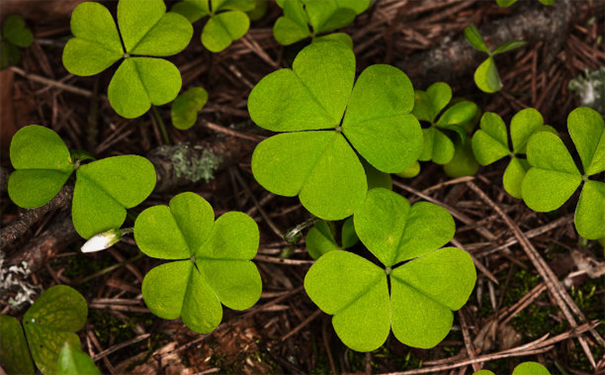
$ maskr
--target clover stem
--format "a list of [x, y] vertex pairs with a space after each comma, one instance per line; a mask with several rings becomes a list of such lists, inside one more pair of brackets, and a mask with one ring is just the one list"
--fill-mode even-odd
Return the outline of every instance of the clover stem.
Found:
[[158, 111], [156, 106], [152, 104], [151, 106], [152, 110], [152, 112], [157, 122], [161, 132], [164, 142], [167, 146], [171, 144], [169, 136], [165, 125]]

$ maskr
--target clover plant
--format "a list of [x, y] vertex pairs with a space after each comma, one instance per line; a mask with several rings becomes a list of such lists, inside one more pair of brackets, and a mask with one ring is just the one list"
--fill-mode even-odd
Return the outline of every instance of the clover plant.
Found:
[[14, 14], [6, 17], [2, 25], [2, 31], [0, 35], [0, 69], [3, 69], [11, 65], [15, 65], [19, 63], [21, 57], [20, 48], [25, 48], [30, 46], [33, 41], [33, 34], [27, 27], [23, 18], [19, 15]]
[[181, 94], [173, 101], [171, 109], [171, 116], [172, 122], [175, 128], [183, 130], [189, 129], [197, 121], [198, 113], [204, 106], [208, 99], [208, 94], [206, 90], [201, 87], [194, 87]]
[[60, 352], [57, 365], [57, 373], [64, 375], [101, 375], [100, 371], [96, 366], [92, 358], [85, 353], [78, 347], [73, 346], [68, 342], [66, 342]]
[[537, 132], [548, 131], [556, 134], [556, 130], [544, 123], [542, 115], [536, 110], [531, 107], [520, 111], [512, 118], [510, 126], [510, 137], [512, 141], [512, 147], [509, 146], [507, 127], [500, 116], [491, 112], [487, 112], [481, 117], [480, 128], [472, 137], [472, 148], [477, 161], [482, 165], [488, 165], [507, 156], [511, 158], [503, 176], [503, 184], [506, 191], [515, 198], [522, 198], [521, 185], [526, 172], [529, 167], [525, 158], [520, 156], [525, 154], [528, 140], [532, 134]]
[[143, 297], [149, 309], [158, 316], [165, 319], [176, 319], [181, 317], [185, 325], [196, 332], [207, 333], [215, 329], [222, 320], [222, 304], [232, 309], [243, 310], [253, 306], [260, 297], [262, 288], [260, 275], [255, 265], [250, 261], [256, 254], [259, 242], [259, 230], [254, 220], [241, 212], [229, 212], [221, 216], [215, 222], [213, 209], [205, 199], [193, 193], [183, 193], [172, 198], [168, 206], [162, 205], [148, 208], [139, 215], [134, 225], [134, 237], [141, 251], [151, 257], [172, 260], [154, 268], [145, 276], [142, 287]]
[[348, 25], [360, 14], [368, 8], [370, 0], [276, 0], [277, 4], [284, 10], [284, 15], [276, 20], [273, 30], [274, 36], [277, 42], [283, 45], [289, 45], [306, 38], [321, 39], [328, 39], [340, 41], [348, 45], [352, 48], [352, 40], [347, 34], [339, 33], [324, 36], [317, 38], [319, 34], [330, 32]]
[[306, 237], [306, 244], [309, 255], [316, 260], [326, 253], [333, 250], [342, 250], [347, 249], [355, 245], [359, 240], [355, 232], [353, 218], [351, 217], [343, 222], [339, 229], [340, 241], [336, 241], [337, 232], [336, 223], [332, 222], [328, 222], [321, 220], [317, 221], [308, 233]]
[[487, 93], [494, 93], [499, 91], [503, 87], [493, 57], [498, 54], [510, 51], [524, 46], [527, 42], [519, 40], [503, 43], [492, 51], [488, 47], [476, 26], [472, 22], [464, 31], [465, 38], [474, 48], [487, 54], [488, 54], [488, 58], [477, 68], [474, 74], [474, 79], [476, 84], [479, 89]]
[[126, 209], [137, 205], [147, 198], [155, 186], [156, 178], [154, 166], [147, 159], [134, 155], [115, 156], [80, 165], [80, 160], [74, 158], [61, 138], [53, 130], [37, 125], [31, 125], [20, 129], [14, 136], [11, 142], [10, 153], [11, 162], [15, 170], [10, 176], [8, 183], [8, 193], [13, 202], [22, 208], [35, 208], [44, 205], [56, 195], [75, 170], [76, 176], [72, 205], [72, 216], [75, 229], [83, 237], [87, 239], [98, 233], [121, 226], [126, 217]]
[[334, 316], [332, 322], [336, 332], [345, 345], [356, 351], [371, 351], [382, 345], [392, 329], [396, 338], [406, 345], [421, 348], [431, 348], [440, 342], [449, 332], [453, 322], [453, 310], [459, 310], [467, 300], [475, 284], [476, 273], [472, 259], [465, 251], [452, 247], [442, 248], [454, 235], [455, 225], [451, 215], [442, 207], [426, 202], [415, 203], [412, 207], [406, 199], [389, 190], [378, 188], [368, 191], [366, 200], [354, 215], [354, 226], [359, 239], [382, 264], [378, 265], [351, 252], [336, 250], [326, 253], [312, 266], [305, 277], [304, 285], [308, 295], [324, 312]]
[[466, 142], [466, 131], [464, 126], [471, 122], [478, 110], [477, 104], [467, 101], [459, 101], [445, 110], [452, 98], [452, 92], [450, 86], [442, 81], [433, 84], [425, 91], [415, 90], [415, 105], [412, 113], [420, 120], [431, 125], [423, 130], [423, 150], [419, 158], [420, 161], [427, 161], [431, 160], [438, 164], [445, 164], [451, 161], [455, 152], [454, 141], [446, 133], [457, 133], [462, 142]]
[[[501, 7], [509, 7], [517, 2], [519, 0], [496, 0], [496, 3]], [[549, 6], [553, 4], [554, 4], [555, 0], [537, 0], [544, 5]]]
[[15, 373], [34, 374], [34, 364], [44, 374], [64, 373], [56, 369], [61, 349], [66, 342], [71, 346], [80, 348], [80, 340], [76, 332], [83, 328], [88, 314], [88, 308], [84, 297], [73, 288], [62, 285], [57, 285], [46, 290], [27, 311], [24, 315], [22, 325], [16, 318], [0, 314], [0, 361], [4, 369], [9, 373]]
[[163, 0], [120, 0], [117, 7], [117, 17], [119, 32], [115, 22], [107, 8], [99, 3], [87, 2], [78, 5], [72, 13], [71, 28], [74, 37], [67, 42], [62, 57], [64, 66], [70, 73], [81, 76], [90, 76], [100, 73], [118, 61], [123, 59], [112, 78], [108, 88], [108, 100], [118, 114], [126, 118], [136, 118], [147, 112], [152, 105], [162, 105], [174, 100], [180, 90], [182, 82], [180, 72], [170, 61], [156, 57], [171, 56], [181, 51], [188, 45], [193, 33], [193, 28], [186, 18], [174, 12], [166, 12], [166, 7]]
[[[551, 375], [547, 368], [539, 363], [529, 361], [531, 362], [524, 362], [516, 366], [513, 371], [512, 375]], [[473, 373], [473, 375], [496, 375], [492, 371], [483, 369], [485, 370], [480, 370]]]
[[583, 185], [575, 212], [574, 223], [579, 234], [588, 239], [597, 239], [605, 237], [605, 184], [602, 179], [596, 180], [588, 178], [605, 171], [605, 124], [602, 116], [592, 108], [580, 107], [570, 113], [567, 120], [569, 133], [581, 160], [582, 171], [580, 171], [562, 140], [556, 135], [549, 132], [540, 132], [531, 136], [527, 144], [527, 160], [530, 167], [523, 180], [521, 188], [523, 200], [532, 209], [539, 212], [553, 211], [565, 203], [578, 188]]
[[227, 48], [234, 41], [244, 36], [249, 29], [250, 21], [247, 12], [254, 10], [256, 6], [254, 0], [185, 0], [175, 4], [171, 10], [184, 16], [192, 23], [204, 17], [209, 16], [201, 34], [201, 41], [205, 48], [213, 52], [219, 52]]
[[344, 44], [332, 41], [310, 44], [298, 54], [291, 69], [283, 69], [269, 74], [256, 85], [249, 96], [248, 107], [252, 120], [262, 128], [283, 133], [271, 137], [258, 144], [252, 156], [252, 170], [257, 181], [268, 190], [279, 195], [290, 196], [298, 195], [303, 206], [314, 215], [324, 220], [339, 220], [350, 216], [364, 200], [368, 186], [364, 168], [358, 154], [377, 170], [386, 173], [396, 173], [404, 170], [416, 161], [422, 149], [422, 131], [417, 120], [411, 113], [414, 103], [412, 83], [403, 72], [389, 65], [373, 65], [362, 71], [353, 88], [355, 73], [355, 55]]

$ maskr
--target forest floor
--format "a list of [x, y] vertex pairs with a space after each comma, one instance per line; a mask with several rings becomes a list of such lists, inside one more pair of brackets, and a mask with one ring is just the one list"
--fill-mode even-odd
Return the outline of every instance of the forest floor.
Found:
[[[544, 364], [553, 373], [586, 374], [605, 373], [605, 299], [603, 249], [596, 241], [580, 242], [573, 224], [574, 199], [552, 214], [535, 213], [502, 190], [503, 161], [480, 169], [477, 175], [450, 180], [439, 165], [425, 163], [419, 176], [410, 180], [393, 176], [394, 190], [412, 201], [428, 200], [445, 206], [456, 219], [457, 230], [452, 245], [468, 250], [478, 266], [478, 282], [467, 304], [455, 314], [454, 327], [442, 343], [430, 350], [409, 348], [391, 336], [381, 348], [371, 353], [356, 353], [343, 345], [332, 329], [331, 317], [321, 312], [305, 293], [302, 281], [312, 262], [305, 249], [304, 238], [291, 250], [282, 234], [310, 218], [297, 199], [272, 195], [256, 183], [250, 169], [250, 156], [256, 144], [270, 134], [251, 123], [246, 105], [249, 92], [260, 79], [274, 70], [289, 66], [300, 45], [284, 48], [273, 39], [271, 27], [282, 11], [272, 2], [265, 17], [253, 23], [247, 35], [219, 54], [211, 54], [199, 44], [200, 23], [188, 48], [171, 59], [182, 73], [184, 89], [202, 85], [210, 94], [195, 126], [184, 132], [170, 126], [170, 106], [159, 107], [173, 144], [184, 142], [210, 148], [224, 158], [211, 180], [194, 183], [174, 182], [166, 191], [153, 193], [137, 210], [167, 202], [179, 192], [192, 191], [208, 199], [218, 215], [231, 210], [245, 211], [257, 221], [262, 235], [256, 263], [263, 279], [263, 295], [254, 308], [241, 312], [225, 309], [223, 321], [216, 331], [203, 335], [189, 330], [179, 321], [165, 321], [148, 312], [141, 295], [143, 276], [160, 261], [141, 256], [131, 236], [106, 251], [83, 255], [79, 250], [84, 241], [71, 228], [68, 203], [62, 202], [36, 216], [22, 236], [3, 248], [3, 268], [28, 260], [33, 273], [21, 279], [44, 290], [56, 284], [70, 285], [82, 293], [90, 306], [88, 321], [80, 336], [83, 346], [105, 374], [311, 373], [342, 373], [467, 374], [485, 367], [497, 373], [511, 373], [516, 364], [531, 360]], [[482, 111], [496, 111], [508, 125], [513, 114], [528, 106], [539, 110], [550, 125], [565, 134], [567, 114], [581, 103], [578, 95], [567, 88], [571, 79], [604, 66], [605, 0], [570, 1], [559, 0], [550, 8], [533, 1], [522, 1], [507, 9], [498, 7], [495, 1], [448, 0], [436, 1], [379, 0], [345, 30], [354, 41], [358, 73], [370, 64], [387, 63], [402, 68], [418, 90], [442, 79], [451, 85], [455, 97], [464, 97], [477, 103]], [[150, 114], [131, 120], [119, 117], [108, 104], [106, 92], [113, 68], [91, 78], [70, 75], [61, 63], [62, 48], [70, 35], [69, 16], [77, 1], [3, 1], [0, 14], [21, 13], [35, 34], [34, 44], [23, 51], [20, 65], [0, 71], [2, 184], [1, 225], [5, 227], [21, 222], [23, 210], [11, 203], [6, 192], [6, 172], [11, 170], [8, 151], [13, 132], [28, 124], [40, 124], [56, 130], [71, 148], [85, 150], [98, 157], [122, 154], [155, 155], [164, 143], [156, 119]], [[460, 39], [469, 21], [478, 25], [490, 45], [514, 39], [520, 31], [528, 46], [495, 58], [505, 88], [495, 95], [484, 94], [477, 89], [471, 76], [483, 57]], [[27, 302], [12, 310], [7, 301], [18, 291], [12, 290], [0, 296], [0, 313], [21, 317], [28, 306]], [[106, 2], [112, 13], [117, 2]]]

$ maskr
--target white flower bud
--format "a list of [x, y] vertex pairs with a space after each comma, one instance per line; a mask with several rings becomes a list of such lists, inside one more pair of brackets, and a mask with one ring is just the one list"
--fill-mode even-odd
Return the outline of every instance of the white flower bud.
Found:
[[110, 230], [100, 233], [92, 237], [80, 248], [83, 253], [97, 252], [108, 248], [119, 242], [123, 234], [123, 232], [119, 229], [110, 229]]

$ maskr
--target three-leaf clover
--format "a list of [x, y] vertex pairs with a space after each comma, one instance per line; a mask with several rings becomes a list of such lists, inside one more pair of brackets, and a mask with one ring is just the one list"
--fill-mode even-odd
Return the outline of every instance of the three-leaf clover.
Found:
[[520, 111], [512, 118], [510, 126], [510, 137], [512, 141], [512, 148], [509, 144], [506, 125], [500, 116], [491, 112], [487, 112], [481, 117], [480, 128], [472, 137], [472, 148], [477, 161], [484, 166], [495, 162], [506, 156], [510, 156], [511, 160], [504, 173], [503, 184], [506, 191], [515, 198], [522, 198], [521, 185], [526, 172], [529, 167], [525, 158], [520, 157], [519, 154], [525, 154], [528, 140], [532, 134], [543, 131], [556, 132], [552, 127], [544, 124], [542, 115], [536, 110], [531, 107]]
[[[282, 45], [289, 45], [297, 42], [305, 38], [311, 37], [315, 39], [317, 35], [335, 30], [348, 25], [355, 19], [355, 17], [367, 9], [370, 2], [369, 0], [277, 0], [277, 4], [284, 10], [284, 16], [277, 19], [273, 29], [275, 39]], [[330, 36], [325, 36], [320, 38], [336, 39], [352, 47], [352, 42], [348, 34], [338, 33]]]
[[450, 86], [443, 82], [438, 82], [431, 85], [426, 91], [418, 90], [415, 91], [415, 105], [412, 113], [421, 121], [427, 122], [431, 125], [427, 128], [423, 129], [423, 150], [419, 158], [420, 161], [427, 161], [431, 160], [438, 164], [445, 164], [451, 161], [455, 152], [454, 141], [443, 131], [448, 131], [458, 134], [463, 143], [466, 142], [466, 132], [464, 126], [470, 122], [474, 117], [479, 108], [475, 103], [468, 101], [459, 101], [443, 111], [448, 105], [452, 97], [452, 92]]
[[337, 250], [326, 253], [309, 270], [303, 282], [308, 295], [324, 312], [333, 315], [332, 323], [340, 339], [351, 349], [359, 351], [372, 351], [383, 344], [392, 328], [395, 337], [406, 345], [422, 348], [431, 348], [440, 342], [449, 332], [453, 322], [453, 310], [459, 310], [467, 300], [475, 284], [476, 272], [471, 258], [465, 251], [452, 247], [440, 248], [454, 236], [455, 224], [450, 214], [443, 208], [427, 202], [421, 202], [411, 206], [406, 199], [391, 191], [378, 188], [369, 191], [365, 202], [354, 215], [355, 230], [361, 241], [383, 265], [377, 265], [353, 253]]
[[355, 245], [359, 240], [354, 228], [353, 218], [351, 217], [343, 222], [339, 229], [340, 229], [340, 241], [335, 240], [336, 232], [335, 223], [322, 220], [317, 221], [308, 233], [306, 237], [306, 244], [309, 255], [316, 260], [326, 253], [333, 250], [342, 250], [347, 249]]
[[73, 347], [80, 347], [79, 337], [75, 333], [84, 327], [88, 312], [88, 308], [84, 297], [73, 288], [62, 285], [57, 285], [46, 290], [27, 311], [23, 318], [23, 327], [16, 318], [0, 314], [0, 361], [5, 369], [10, 373], [34, 373], [32, 359], [38, 369], [44, 374], [57, 374], [57, 363], [61, 349], [66, 342]]
[[142, 287], [142, 294], [147, 305], [154, 314], [165, 319], [176, 319], [181, 317], [185, 325], [196, 332], [207, 333], [215, 329], [222, 320], [222, 304], [232, 309], [243, 310], [253, 306], [259, 298], [262, 290], [261, 278], [255, 265], [250, 261], [256, 254], [259, 242], [259, 232], [257, 224], [248, 216], [239, 212], [229, 212], [219, 217], [215, 222], [213, 209], [207, 201], [193, 193], [183, 193], [172, 198], [168, 206], [161, 205], [146, 209], [137, 218], [134, 229], [135, 240], [141, 251], [152, 257], [173, 260], [152, 269], [145, 277]]
[[208, 99], [208, 94], [206, 90], [201, 87], [193, 87], [177, 97], [173, 102], [171, 108], [171, 116], [172, 122], [175, 128], [183, 130], [188, 129], [195, 124], [198, 116], [198, 112], [204, 107]]
[[245, 35], [248, 30], [250, 23], [250, 19], [246, 12], [254, 10], [256, 6], [254, 0], [184, 0], [174, 5], [171, 10], [184, 16], [192, 23], [208, 15], [209, 17], [201, 33], [201, 41], [204, 46], [212, 52], [219, 52], [227, 48], [234, 41]]
[[75, 229], [83, 237], [87, 239], [98, 233], [121, 226], [126, 217], [126, 209], [137, 205], [147, 198], [155, 186], [156, 178], [154, 165], [145, 158], [134, 155], [114, 156], [79, 166], [79, 161], [73, 159], [67, 147], [57, 133], [50, 129], [35, 124], [23, 128], [16, 133], [11, 141], [10, 158], [15, 171], [11, 174], [8, 183], [8, 193], [13, 202], [22, 208], [35, 208], [44, 205], [56, 195], [74, 171], [76, 171], [76, 180], [72, 204], [72, 216]]
[[568, 131], [581, 159], [582, 173], [578, 168], [566, 147], [558, 136], [549, 132], [542, 132], [532, 135], [527, 144], [527, 160], [530, 166], [522, 183], [522, 197], [526, 204], [532, 209], [539, 212], [548, 212], [558, 208], [569, 199], [583, 182], [583, 186], [575, 212], [574, 223], [579, 234], [588, 239], [597, 239], [605, 237], [605, 183], [588, 178], [605, 171], [605, 124], [601, 115], [594, 110], [586, 107], [581, 107], [572, 111], [568, 117]]
[[488, 58], [477, 68], [474, 74], [474, 80], [479, 89], [487, 93], [494, 93], [499, 91], [503, 87], [493, 57], [498, 54], [516, 49], [525, 45], [526, 41], [515, 41], [507, 42], [502, 44], [492, 51], [488, 47], [476, 26], [472, 22], [464, 31], [465, 38], [474, 48], [487, 54], [488, 54]]
[[19, 15], [11, 15], [6, 17], [2, 25], [2, 32], [0, 36], [0, 69], [3, 69], [11, 65], [15, 65], [19, 63], [21, 57], [19, 48], [25, 48], [31, 45], [33, 41], [33, 34], [27, 27], [23, 18]]
[[416, 118], [411, 113], [414, 103], [413, 89], [409, 78], [400, 70], [388, 65], [372, 65], [363, 71], [353, 87], [355, 72], [355, 58], [353, 52], [342, 43], [327, 41], [309, 45], [300, 52], [293, 63], [293, 69], [283, 69], [269, 74], [256, 85], [249, 96], [248, 107], [251, 118], [260, 127], [273, 131], [286, 132], [266, 139], [257, 146], [252, 157], [252, 170], [257, 181], [268, 190], [279, 195], [290, 196], [298, 195], [303, 206], [314, 215], [325, 220], [339, 220], [350, 216], [363, 201], [367, 190], [366, 176], [358, 154], [379, 171], [389, 173], [401, 172], [416, 161], [422, 149], [422, 131]]
[[173, 100], [180, 90], [182, 81], [179, 70], [169, 61], [154, 57], [171, 56], [181, 51], [188, 45], [193, 33], [193, 27], [182, 15], [172, 12], [166, 13], [166, 7], [163, 0], [119, 0], [117, 14], [119, 31], [108, 9], [99, 3], [89, 2], [82, 3], [73, 11], [71, 19], [71, 30], [75, 37], [68, 41], [63, 52], [63, 64], [70, 73], [82, 76], [88, 76], [100, 73], [118, 61], [124, 59], [112, 78], [108, 88], [108, 100], [118, 114], [126, 118], [136, 118], [148, 111], [152, 104], [157, 105], [165, 104]]

